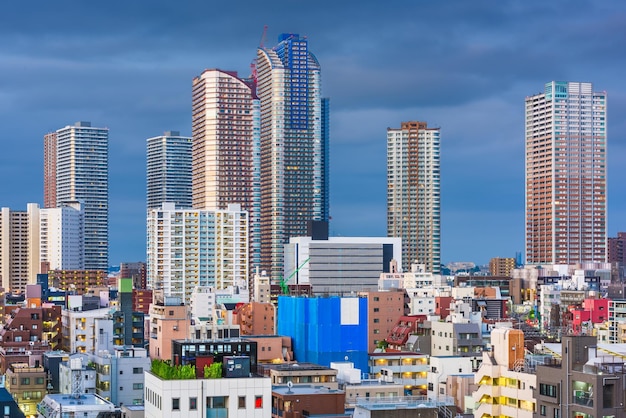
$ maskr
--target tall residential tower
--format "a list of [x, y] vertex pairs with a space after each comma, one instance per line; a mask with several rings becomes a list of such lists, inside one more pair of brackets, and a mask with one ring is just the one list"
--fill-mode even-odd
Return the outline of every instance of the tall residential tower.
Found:
[[102, 128], [92, 127], [90, 122], [78, 122], [73, 125], [62, 128], [56, 131], [57, 142], [56, 161], [56, 206], [71, 202], [80, 202], [83, 210], [84, 244], [84, 268], [88, 270], [108, 270], [108, 128]]
[[173, 202], [177, 208], [191, 208], [192, 202], [191, 150], [192, 146], [191, 138], [182, 136], [177, 131], [167, 131], [163, 135], [147, 139], [147, 209], [159, 209], [164, 202]]
[[605, 262], [607, 249], [607, 162], [606, 158], [607, 136], [607, 94], [595, 92], [591, 83], [553, 81], [545, 84], [544, 92], [525, 98], [525, 135], [526, 155], [525, 159], [526, 195], [526, 264], [571, 264], [583, 262]]
[[279, 278], [283, 273], [283, 247], [289, 237], [307, 236], [307, 222], [313, 220], [328, 221], [328, 172], [327, 168], [328, 132], [328, 101], [321, 97], [321, 67], [314, 55], [308, 49], [308, 40], [296, 34], [281, 34], [277, 45], [271, 48], [260, 46], [256, 56], [257, 86], [256, 92], [260, 100], [261, 110], [260, 150], [261, 156], [261, 264], [264, 269], [268, 269], [272, 278]]
[[402, 237], [403, 254], [402, 266], [405, 271], [409, 271], [411, 264], [424, 264], [428, 272], [439, 273], [441, 260], [440, 223], [440, 128], [428, 128], [426, 122], [402, 122], [400, 129], [387, 128], [387, 175], [388, 179], [387, 200], [387, 225], [388, 237]]
[[[236, 204], [249, 213], [251, 225], [259, 225], [260, 201], [259, 169], [254, 165], [258, 155], [259, 140], [258, 119], [259, 106], [253, 91], [251, 80], [239, 78], [236, 72], [217, 69], [208, 69], [192, 81], [192, 200], [194, 209], [227, 209], [229, 205]], [[250, 268], [258, 267], [260, 260], [260, 229], [250, 229]]]

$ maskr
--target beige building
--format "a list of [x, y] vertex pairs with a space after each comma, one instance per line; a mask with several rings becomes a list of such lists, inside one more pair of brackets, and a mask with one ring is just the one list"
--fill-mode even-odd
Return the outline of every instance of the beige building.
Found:
[[536, 408], [536, 401], [533, 394], [533, 390], [537, 385], [537, 376], [533, 374], [524, 372], [524, 333], [520, 330], [501, 328], [496, 328], [491, 331], [492, 352], [483, 352], [483, 360], [481, 366], [475, 376], [475, 383], [479, 386], [473, 395], [476, 406], [473, 417], [494, 417], [505, 416], [523, 418], [532, 418]]
[[154, 301], [150, 308], [150, 335], [149, 346], [151, 359], [171, 360], [172, 356], [172, 340], [188, 338], [190, 330], [190, 320], [187, 306], [183, 304], [179, 298], [171, 297], [166, 297], [161, 300], [155, 297]]
[[6, 372], [6, 388], [18, 404], [21, 410], [28, 417], [37, 415], [37, 405], [46, 395], [47, 374], [42, 367], [32, 367], [24, 363], [17, 363], [10, 366]]
[[35, 284], [36, 276], [40, 271], [40, 212], [39, 205], [35, 203], [28, 203], [26, 211], [15, 211], [5, 207], [0, 210], [0, 274], [2, 282], [2, 287], [6, 290], [25, 292], [27, 284]]
[[489, 265], [490, 272], [492, 276], [502, 276], [511, 277], [513, 269], [517, 268], [515, 258], [505, 258], [495, 257], [490, 260]]
[[338, 383], [337, 378], [338, 370], [316, 364], [310, 363], [294, 363], [270, 364], [257, 364], [257, 371], [259, 375], [270, 377], [272, 385], [284, 385], [290, 382], [294, 385], [321, 385], [333, 390], [338, 389]]

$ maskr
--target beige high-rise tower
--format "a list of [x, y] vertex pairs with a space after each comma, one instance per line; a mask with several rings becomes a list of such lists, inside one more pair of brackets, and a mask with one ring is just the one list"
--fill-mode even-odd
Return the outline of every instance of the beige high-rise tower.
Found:
[[606, 157], [607, 141], [607, 94], [595, 92], [591, 83], [553, 81], [545, 84], [544, 92], [526, 98], [525, 105], [526, 185], [526, 264], [571, 264], [583, 262], [605, 262], [607, 247], [607, 161]]
[[426, 122], [402, 122], [400, 129], [387, 128], [387, 175], [388, 179], [387, 200], [387, 225], [388, 237], [402, 237], [403, 256], [402, 266], [405, 271], [409, 271], [412, 263], [424, 264], [428, 272], [439, 273], [441, 260], [440, 249], [440, 132], [439, 128], [428, 128]]
[[[254, 97], [251, 81], [240, 78], [236, 72], [217, 69], [208, 69], [193, 80], [192, 101], [192, 208], [197, 209], [227, 209], [230, 204], [239, 204], [243, 210], [248, 212], [251, 225], [258, 225], [260, 206], [260, 191], [258, 167], [254, 163], [255, 148], [258, 155], [258, 117], [258, 102]], [[253, 227], [250, 231], [250, 268], [259, 266], [260, 248], [260, 230]]]

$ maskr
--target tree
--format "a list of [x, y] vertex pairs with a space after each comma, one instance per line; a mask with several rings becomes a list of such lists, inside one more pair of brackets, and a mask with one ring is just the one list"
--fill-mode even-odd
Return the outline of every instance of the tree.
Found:
[[209, 366], [205, 366], [204, 369], [204, 378], [213, 379], [217, 379], [222, 377], [222, 363], [220, 362], [216, 362], [214, 363], [213, 363]]

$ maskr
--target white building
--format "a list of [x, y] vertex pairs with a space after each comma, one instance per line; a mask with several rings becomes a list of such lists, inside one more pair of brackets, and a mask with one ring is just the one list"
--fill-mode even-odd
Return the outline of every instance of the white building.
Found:
[[163, 290], [165, 296], [179, 296], [185, 303], [189, 303], [193, 290], [198, 286], [210, 286], [221, 290], [247, 281], [249, 256], [248, 247], [248, 234], [249, 230], [248, 213], [238, 205], [232, 204], [225, 210], [176, 209], [172, 203], [164, 203], [161, 209], [150, 210], [148, 214], [147, 231], [147, 271], [148, 287], [157, 290]]
[[182, 417], [189, 418], [221, 417], [238, 418], [265, 418], [271, 416], [272, 391], [270, 378], [257, 378], [253, 377], [237, 378], [175, 380], [164, 380], [150, 372], [145, 372], [145, 418], [161, 418], [165, 416], [172, 418]]
[[285, 281], [290, 284], [311, 284], [314, 293], [319, 294], [325, 293], [336, 294], [378, 289], [378, 281], [381, 273], [389, 271], [392, 260], [398, 260], [402, 255], [402, 242], [400, 238], [375, 237], [329, 237], [325, 239], [315, 239], [311, 237], [294, 237], [285, 245], [284, 274]]
[[85, 394], [78, 396], [69, 396], [65, 394], [47, 394], [38, 406], [38, 418], [78, 417], [85, 418], [98, 418], [107, 416], [114, 416], [115, 409], [115, 405], [95, 394]]
[[[62, 309], [62, 329], [63, 341], [62, 346], [65, 351], [72, 353], [93, 353], [98, 349], [97, 338], [100, 334], [100, 328], [96, 329], [96, 320], [100, 319], [105, 320], [109, 320], [111, 308], [104, 308], [89, 310], [82, 310], [80, 306], [75, 306], [70, 309]], [[112, 338], [112, 323], [111, 321], [110, 334]]]
[[0, 210], [0, 274], [2, 281], [2, 286], [5, 290], [18, 291], [26, 291], [26, 284], [32, 284], [36, 282], [36, 277], [40, 269], [39, 250], [40, 240], [40, 212], [39, 205], [35, 203], [28, 203], [26, 211], [15, 211], [5, 207]]
[[387, 235], [391, 237], [401, 237], [404, 244], [402, 262], [403, 269], [407, 271], [412, 263], [424, 264], [428, 272], [439, 273], [441, 260], [440, 225], [440, 128], [428, 128], [426, 122], [402, 122], [400, 129], [387, 128]]
[[72, 354], [68, 361], [59, 363], [59, 392], [65, 394], [83, 394], [87, 393], [96, 394], [96, 369], [92, 367], [88, 367], [87, 360], [82, 354]]
[[84, 270], [84, 230], [82, 205], [78, 202], [68, 202], [57, 208], [46, 208], [40, 210], [40, 261], [49, 263], [49, 270]]
[[109, 200], [108, 181], [108, 128], [102, 128], [92, 127], [90, 122], [78, 122], [73, 125], [64, 127], [56, 131], [57, 136], [56, 165], [56, 207], [64, 203], [79, 201], [83, 204], [85, 240], [84, 247], [85, 254], [84, 267], [88, 270], [108, 270], [108, 204]]
[[430, 371], [427, 376], [428, 386], [428, 399], [439, 399], [448, 397], [446, 379], [451, 375], [466, 374], [471, 374], [473, 371], [472, 359], [468, 357], [454, 356], [431, 356], [429, 360], [430, 362]]
[[150, 370], [151, 361], [146, 349], [130, 347], [115, 346], [112, 351], [102, 350], [88, 356], [97, 371], [97, 382], [96, 393], [118, 406], [125, 405], [142, 405], [144, 401], [144, 372]]
[[[491, 352], [484, 352], [481, 366], [475, 375], [475, 383], [480, 386], [473, 396], [477, 406], [474, 412], [475, 417], [488, 417], [504, 416], [524, 418], [533, 418], [536, 407], [536, 401], [533, 395], [533, 388], [537, 388], [537, 375], [524, 371], [524, 336], [522, 331], [502, 328], [492, 330], [491, 339], [493, 348]], [[501, 399], [507, 399], [507, 402], [501, 402]]]

